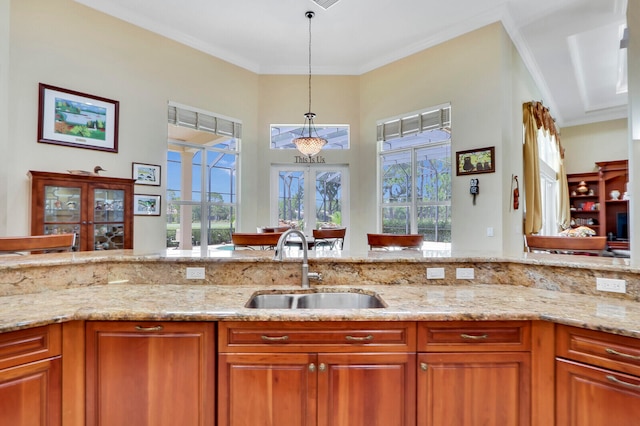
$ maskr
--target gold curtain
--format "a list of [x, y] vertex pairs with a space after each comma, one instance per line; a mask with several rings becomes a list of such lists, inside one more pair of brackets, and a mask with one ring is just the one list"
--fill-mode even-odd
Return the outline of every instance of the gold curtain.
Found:
[[567, 176], [564, 165], [564, 149], [560, 141], [559, 134], [556, 134], [556, 141], [558, 146], [560, 165], [558, 176], [559, 193], [558, 216], [559, 231], [570, 228], [571, 215], [570, 210], [570, 203]]
[[537, 134], [538, 129], [542, 128], [554, 137], [557, 145], [559, 170], [557, 174], [559, 189], [559, 200], [557, 218], [559, 231], [570, 227], [570, 207], [567, 176], [564, 166], [564, 149], [561, 144], [559, 132], [549, 111], [541, 102], [530, 102], [523, 104], [523, 118], [525, 138], [524, 143], [525, 206], [526, 212], [524, 230], [525, 234], [538, 233], [542, 227], [542, 204], [540, 186], [539, 153], [538, 149]]
[[530, 102], [523, 105], [524, 143], [523, 148], [524, 168], [525, 216], [524, 231], [525, 235], [539, 232], [542, 227], [542, 209], [540, 183], [539, 158], [537, 136], [538, 123], [542, 124], [540, 115], [536, 113], [536, 105]]

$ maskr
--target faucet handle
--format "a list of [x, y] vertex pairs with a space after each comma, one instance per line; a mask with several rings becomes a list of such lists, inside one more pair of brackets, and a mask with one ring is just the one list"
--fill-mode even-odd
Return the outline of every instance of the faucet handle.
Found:
[[308, 278], [311, 279], [313, 279], [319, 281], [323, 281], [323, 278], [321, 273], [313, 272], [309, 272], [308, 274]]

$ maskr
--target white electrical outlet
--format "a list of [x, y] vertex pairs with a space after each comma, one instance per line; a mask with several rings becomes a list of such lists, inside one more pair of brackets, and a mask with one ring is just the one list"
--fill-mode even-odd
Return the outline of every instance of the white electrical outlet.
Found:
[[487, 227], [487, 237], [493, 237], [494, 235], [494, 228], [492, 227]]
[[445, 277], [445, 272], [444, 268], [426, 268], [426, 275], [427, 279], [444, 279]]
[[596, 289], [600, 291], [612, 292], [619, 293], [626, 293], [626, 281], [621, 279], [596, 278]]
[[474, 279], [474, 268], [456, 268], [456, 279]]
[[205, 279], [205, 268], [203, 267], [187, 267], [186, 270], [186, 279]]

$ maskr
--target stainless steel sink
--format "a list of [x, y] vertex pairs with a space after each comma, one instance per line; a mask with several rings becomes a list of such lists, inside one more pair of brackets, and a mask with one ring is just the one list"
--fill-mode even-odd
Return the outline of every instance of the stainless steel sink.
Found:
[[262, 293], [258, 292], [253, 294], [245, 306], [246, 308], [267, 309], [356, 309], [385, 308], [386, 304], [376, 293], [365, 293], [353, 291], [315, 291], [313, 292], [289, 293]]

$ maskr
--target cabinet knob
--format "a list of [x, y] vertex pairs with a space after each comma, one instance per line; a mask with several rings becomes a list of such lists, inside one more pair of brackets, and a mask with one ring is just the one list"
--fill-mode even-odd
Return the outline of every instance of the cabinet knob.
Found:
[[428, 364], [423, 362], [422, 363], [421, 361], [420, 366], [421, 371], [427, 371], [428, 367]]
[[324, 372], [326, 369], [326, 364], [324, 363], [320, 363], [319, 366], [319, 371]]
[[316, 368], [314, 363], [310, 363], [308, 368], [310, 372], [315, 372], [315, 370]]

